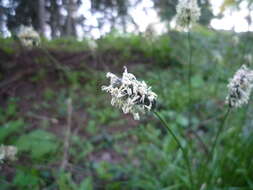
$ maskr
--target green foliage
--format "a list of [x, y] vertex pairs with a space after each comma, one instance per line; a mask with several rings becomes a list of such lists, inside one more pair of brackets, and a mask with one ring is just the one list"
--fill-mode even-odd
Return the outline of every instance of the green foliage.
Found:
[[57, 182], [59, 186], [59, 189], [62, 190], [73, 190], [77, 189], [77, 187], [75, 183], [73, 181], [70, 173], [64, 173], [60, 174], [60, 175]]
[[78, 190], [85, 190], [83, 189], [88, 190], [93, 190], [93, 186], [92, 179], [91, 177], [88, 177], [82, 181]]
[[[18, 159], [11, 167], [15, 172], [11, 181], [7, 172], [0, 176], [1, 189], [40, 189], [85, 190], [101, 189], [112, 190], [188, 190], [190, 184], [182, 153], [173, 139], [154, 118], [152, 113], [143, 116], [140, 122], [133, 121], [131, 116], [123, 115], [121, 111], [112, 107], [110, 103], [110, 97], [101, 91], [101, 86], [107, 84], [105, 73], [111, 70], [120, 77], [123, 63], [128, 66], [129, 72], [133, 73], [141, 80], [145, 80], [158, 95], [157, 109], [168, 122], [170, 127], [177, 135], [185, 148], [189, 150], [193, 172], [196, 189], [200, 189], [207, 185], [206, 190], [237, 189], [248, 190], [253, 188], [252, 145], [252, 104], [232, 112], [225, 126], [225, 131], [218, 142], [217, 148], [214, 152], [214, 160], [206, 164], [202, 162], [208, 157], [199, 136], [209, 149], [214, 139], [215, 132], [219, 129], [224, 111], [224, 100], [227, 92], [226, 87], [228, 80], [245, 60], [245, 55], [250, 54], [252, 39], [249, 34], [240, 34], [236, 35], [228, 32], [217, 32], [201, 27], [196, 27], [191, 34], [193, 51], [192, 84], [192, 127], [188, 129], [188, 86], [187, 82], [188, 60], [188, 42], [186, 33], [171, 32], [162, 36], [154, 36], [152, 40], [140, 35], [120, 35], [116, 33], [109, 34], [97, 41], [98, 49], [92, 51], [93, 55], [113, 57], [111, 61], [103, 60], [108, 68], [106, 71], [97, 71], [92, 69], [76, 70], [63, 74], [62, 78], [56, 81], [45, 82], [45, 88], [41, 88], [39, 93], [31, 93], [6, 101], [0, 111], [0, 143], [16, 145], [19, 150]], [[66, 101], [71, 96], [73, 103], [73, 113], [71, 117], [71, 135], [69, 139], [68, 158], [68, 163], [65, 171], [59, 172], [59, 166], [62, 161], [63, 146], [65, 138], [68, 113]], [[77, 42], [72, 39], [56, 39], [59, 41], [45, 41], [45, 45], [58, 51], [90, 51], [86, 47], [85, 42]], [[35, 76], [27, 76], [29, 83], [33, 77], [32, 85], [42, 87], [41, 81], [47, 79], [49, 72], [39, 73]], [[38, 61], [42, 67], [47, 59]], [[21, 107], [26, 100], [26, 108]], [[132, 64], [142, 60], [140, 64]]]
[[49, 101], [54, 99], [55, 95], [54, 91], [52, 89], [48, 88], [46, 90], [45, 88], [44, 97], [45, 99]]
[[108, 170], [110, 169], [110, 164], [106, 162], [98, 162], [100, 163], [95, 163], [94, 166], [95, 169], [97, 174], [98, 174], [98, 177], [105, 180], [109, 180], [113, 178], [112, 172], [111, 174]]
[[22, 131], [25, 127], [26, 124], [22, 118], [16, 118], [18, 110], [17, 105], [17, 99], [13, 98], [12, 98], [7, 102], [6, 103], [5, 108], [0, 108], [0, 144], [8, 143], [14, 141], [17, 137], [18, 135], [22, 133]]
[[72, 156], [75, 157], [75, 161], [78, 163], [83, 161], [83, 159], [87, 158], [88, 155], [93, 152], [95, 148], [90, 141], [87, 141], [87, 139], [83, 139], [78, 136], [72, 136], [71, 141], [72, 139], [73, 147], [70, 148], [69, 151]]
[[88, 39], [87, 40], [85, 39], [82, 41], [78, 41], [74, 38], [69, 37], [67, 38], [57, 38], [50, 41], [44, 40], [43, 43], [44, 46], [50, 49], [63, 50], [61, 51], [76, 52], [86, 50], [90, 49], [89, 48]]
[[39, 73], [35, 76], [31, 78], [32, 83], [33, 82], [37, 82], [41, 81], [45, 78], [46, 74], [47, 74], [45, 69], [43, 68], [42, 68], [37, 72]]
[[111, 32], [111, 33], [102, 38], [98, 40], [98, 50], [103, 53], [110, 52], [120, 53], [120, 57], [119, 55], [117, 59], [113, 60], [114, 62], [111, 64], [120, 64], [125, 61], [131, 59], [129, 60], [134, 60], [138, 59], [141, 54], [142, 57], [144, 53], [146, 49], [146, 48], [151, 49], [150, 45], [145, 37], [128, 34], [130, 35], [123, 35], [119, 34], [116, 32]]
[[33, 171], [23, 170], [19, 170], [18, 168], [17, 173], [13, 182], [13, 184], [15, 187], [21, 189], [19, 190], [23, 190], [30, 189], [39, 190], [39, 187], [40, 179], [37, 175], [35, 170]]
[[13, 135], [15, 133], [21, 132], [19, 131], [24, 127], [24, 123], [23, 120], [19, 119], [21, 120], [11, 121], [3, 125], [0, 129], [0, 142], [2, 142], [3, 143], [5, 139], [11, 135]]
[[16, 145], [21, 153], [22, 152], [31, 153], [31, 157], [34, 159], [39, 159], [44, 157], [48, 155], [48, 154], [55, 153], [57, 149], [58, 146], [56, 142], [56, 137], [51, 133], [41, 130], [37, 129], [39, 130], [35, 130], [26, 135], [21, 136], [18, 140], [16, 144]]
[[151, 57], [155, 62], [161, 66], [167, 66], [173, 64], [177, 65], [177, 61], [172, 59], [171, 56], [172, 49], [173, 49], [171, 45], [171, 39], [169, 36], [165, 35], [158, 38], [155, 38], [150, 45], [151, 46], [149, 50], [145, 48], [146, 53], [145, 51], [147, 57]]
[[1, 47], [0, 49], [6, 53], [7, 55], [11, 55], [11, 54], [15, 53], [13, 46], [14, 40], [11, 38], [4, 38], [0, 37], [0, 41]]
[[88, 177], [83, 180], [82, 181], [79, 185], [74, 182], [73, 181], [70, 173], [61, 173], [59, 177], [57, 182], [59, 186], [59, 190], [93, 190], [93, 187], [92, 178]]
[[117, 58], [113, 64], [121, 64], [127, 61], [134, 61], [134, 62], [138, 61], [143, 62], [146, 64], [151, 62], [155, 62], [155, 64], [162, 65], [167, 65], [176, 63], [178, 62], [171, 59], [171, 54], [172, 48], [170, 45], [171, 41], [169, 36], [165, 35], [158, 38], [154, 36], [150, 36], [151, 40], [144, 36], [129, 34], [123, 35], [113, 32], [98, 40], [98, 51], [105, 52], [111, 52], [120, 53], [120, 57]]
[[6, 103], [5, 107], [0, 107], [0, 124], [6, 122], [6, 120], [11, 119], [15, 117], [17, 113], [17, 107], [16, 102], [17, 104], [17, 99], [13, 98], [10, 98]]

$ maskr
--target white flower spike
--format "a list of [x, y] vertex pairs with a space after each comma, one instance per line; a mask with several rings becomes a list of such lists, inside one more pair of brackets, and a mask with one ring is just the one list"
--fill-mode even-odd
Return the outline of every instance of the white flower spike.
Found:
[[179, 0], [179, 2], [176, 8], [177, 13], [176, 16], [176, 21], [177, 25], [183, 28], [187, 28], [192, 26], [192, 24], [197, 22], [198, 21], [201, 14], [201, 11], [197, 3], [197, 0]]
[[20, 40], [22, 44], [23, 45], [27, 47], [29, 47], [38, 46], [40, 42], [40, 37], [38, 33], [32, 28], [34, 27], [31, 27], [21, 26], [19, 31], [17, 35]]
[[18, 150], [15, 146], [11, 146], [1, 145], [0, 148], [0, 163], [4, 160], [8, 160], [13, 161], [17, 158], [15, 157], [18, 151]]
[[112, 97], [111, 102], [112, 106], [114, 106], [120, 108], [125, 114], [130, 113], [132, 114], [135, 120], [139, 120], [140, 118], [139, 112], [140, 113], [145, 113], [153, 108], [154, 108], [156, 102], [157, 96], [151, 89], [144, 81], [138, 81], [134, 75], [128, 72], [126, 67], [124, 67], [124, 70], [122, 78], [117, 77], [117, 76], [112, 73], [107, 73], [106, 77], [111, 79], [110, 80], [110, 85], [108, 86], [102, 86], [102, 90], [107, 92], [111, 94]]
[[252, 89], [253, 85], [253, 71], [249, 69], [246, 65], [242, 65], [240, 69], [236, 72], [234, 76], [230, 81], [228, 85], [228, 88], [229, 92], [227, 97], [226, 98], [226, 102], [231, 108], [234, 107], [236, 108], [248, 103]]

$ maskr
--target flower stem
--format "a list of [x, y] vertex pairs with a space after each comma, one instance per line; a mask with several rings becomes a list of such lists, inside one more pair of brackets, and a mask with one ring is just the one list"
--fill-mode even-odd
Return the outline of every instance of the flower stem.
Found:
[[[223, 130], [225, 126], [225, 124], [231, 110], [229, 107], [223, 118], [221, 125], [217, 131], [214, 142], [212, 145], [210, 153], [206, 161], [206, 165], [205, 163], [206, 166], [209, 160], [210, 161], [213, 156], [214, 152], [215, 149], [218, 141], [218, 139]], [[212, 172], [210, 172], [210, 174], [208, 178], [207, 182], [208, 186], [210, 182], [212, 177], [213, 177], [213, 174], [216, 168], [215, 166], [213, 167], [212, 168]]]
[[191, 38], [190, 29], [188, 29], [187, 35], [188, 41], [189, 53], [188, 72], [188, 76], [187, 80], [188, 84], [188, 110], [189, 108], [188, 113], [188, 126], [190, 127], [192, 123], [191, 112], [192, 96], [192, 86], [191, 82], [192, 70], [192, 51]]
[[224, 116], [222, 123], [217, 132], [215, 138], [214, 142], [211, 149], [209, 157], [211, 157], [213, 155], [214, 151], [215, 148], [218, 140], [219, 135], [221, 134], [225, 125], [227, 119], [230, 112], [230, 108], [229, 107], [225, 115]]
[[194, 185], [192, 171], [189, 158], [187, 150], [182, 146], [179, 140], [175, 134], [172, 130], [173, 129], [169, 128], [168, 124], [158, 112], [154, 111], [154, 113], [156, 116], [160, 121], [163, 125], [163, 126], [171, 135], [176, 142], [179, 147], [181, 150], [183, 154], [184, 159], [186, 164], [189, 175], [191, 185], [191, 189], [193, 189]]

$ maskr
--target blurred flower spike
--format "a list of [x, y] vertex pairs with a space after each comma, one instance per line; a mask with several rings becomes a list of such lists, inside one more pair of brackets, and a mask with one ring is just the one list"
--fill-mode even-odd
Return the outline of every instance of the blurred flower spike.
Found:
[[19, 30], [18, 34], [17, 35], [23, 46], [31, 48], [31, 47], [38, 46], [40, 43], [40, 35], [31, 27], [27, 27], [22, 25]]
[[5, 160], [15, 161], [16, 159], [16, 157], [15, 157], [18, 151], [16, 147], [15, 146], [11, 146], [1, 145], [0, 148], [0, 162], [3, 162]]
[[228, 90], [228, 94], [226, 98], [226, 102], [229, 106], [230, 107], [234, 107], [236, 108], [248, 103], [250, 96], [252, 88], [253, 76], [253, 71], [249, 69], [246, 65], [242, 65], [240, 69], [238, 70], [230, 81], [228, 85], [227, 84]]
[[192, 24], [196, 23], [198, 21], [201, 14], [201, 11], [197, 3], [197, 0], [179, 0], [179, 2], [176, 8], [176, 12], [177, 12], [175, 19], [176, 17], [176, 22], [177, 26], [181, 27], [182, 28], [188, 28], [192, 26]]
[[102, 86], [102, 90], [108, 92], [112, 97], [111, 102], [112, 106], [114, 106], [120, 108], [125, 114], [130, 113], [132, 114], [135, 120], [140, 120], [140, 116], [139, 112], [144, 114], [148, 111], [149, 111], [155, 107], [157, 96], [151, 89], [144, 81], [138, 81], [134, 75], [128, 72], [126, 67], [124, 67], [124, 71], [121, 79], [114, 74], [109, 72], [105, 77], [110, 78], [110, 85], [108, 86]]

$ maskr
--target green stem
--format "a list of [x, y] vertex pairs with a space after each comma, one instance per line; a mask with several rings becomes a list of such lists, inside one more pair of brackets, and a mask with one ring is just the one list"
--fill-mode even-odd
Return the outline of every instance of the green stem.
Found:
[[154, 111], [154, 113], [156, 116], [160, 121], [163, 125], [163, 126], [171, 135], [174, 139], [181, 150], [183, 154], [184, 159], [186, 164], [189, 175], [191, 185], [191, 189], [193, 189], [194, 185], [192, 171], [189, 158], [187, 150], [184, 148], [183, 147], [180, 142], [176, 135], [174, 133], [171, 128], [169, 128], [168, 124], [158, 112]]
[[191, 82], [192, 70], [192, 48], [191, 41], [190, 28], [187, 33], [188, 43], [189, 50], [189, 54], [188, 71], [188, 76], [187, 80], [188, 84], [188, 110], [189, 108], [188, 113], [188, 117], [189, 127], [191, 126], [192, 122], [191, 114], [191, 110], [192, 98], [191, 100], [192, 94], [192, 86]]
[[[231, 110], [229, 107], [226, 113], [223, 118], [222, 123], [218, 130], [217, 131], [214, 142], [212, 145], [210, 153], [206, 161], [206, 166], [208, 162], [208, 161], [212, 159], [210, 158], [213, 157], [214, 151], [216, 147], [218, 140], [218, 139], [222, 132], [225, 126], [225, 124]], [[210, 174], [208, 178], [207, 184], [209, 185], [210, 182], [213, 176], [213, 174], [215, 170], [216, 167], [214, 167], [216, 166], [212, 167], [212, 172], [210, 172]]]
[[215, 148], [218, 140], [219, 135], [221, 134], [225, 125], [226, 121], [227, 118], [230, 112], [230, 108], [229, 107], [223, 119], [221, 126], [218, 130], [216, 134], [214, 142], [211, 149], [209, 157], [211, 157], [213, 155], [214, 151]]

